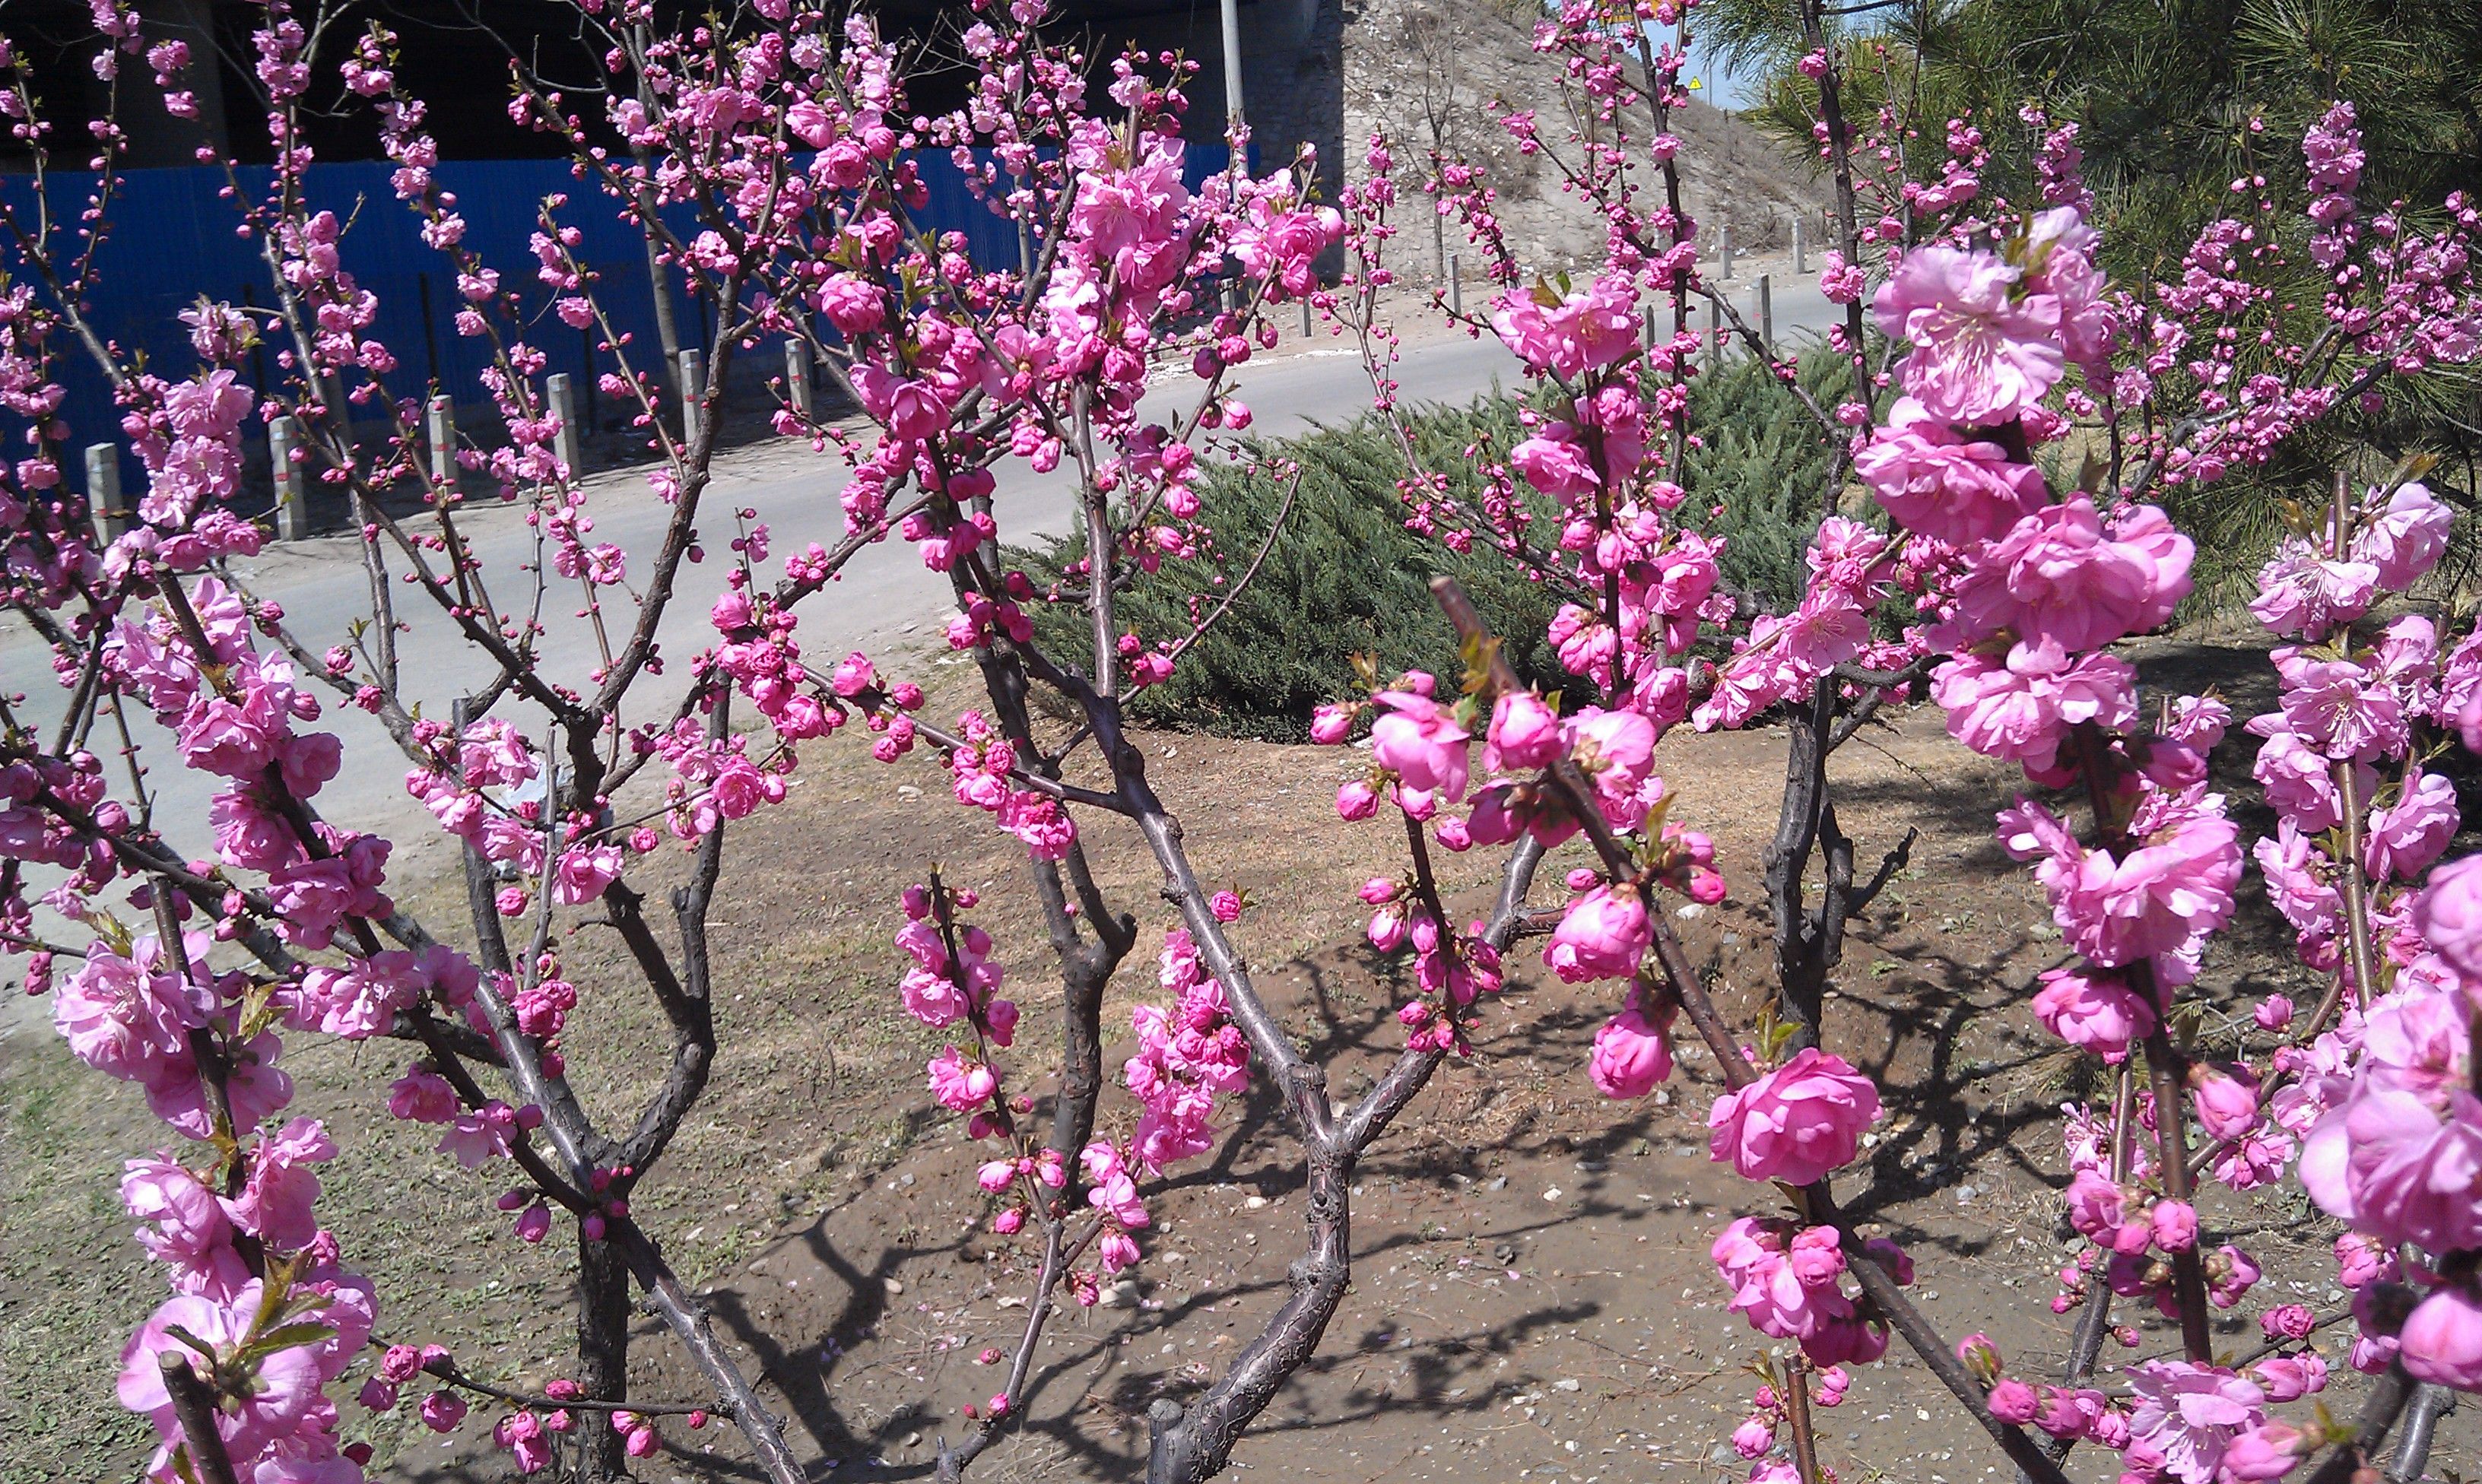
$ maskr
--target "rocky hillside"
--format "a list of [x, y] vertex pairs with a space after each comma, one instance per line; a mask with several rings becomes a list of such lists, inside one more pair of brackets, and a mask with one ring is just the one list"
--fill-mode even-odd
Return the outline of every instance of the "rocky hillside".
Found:
[[[1345, 166], [1348, 178], [1360, 178], [1364, 147], [1375, 128], [1396, 141], [1400, 184], [1410, 195], [1418, 192], [1432, 146], [1489, 166], [1510, 247], [1532, 268], [1567, 267], [1600, 255], [1601, 233], [1589, 211], [1564, 190], [1555, 165], [1518, 153], [1490, 106], [1495, 98], [1537, 113], [1546, 142], [1566, 137], [1576, 91], [1563, 87], [1556, 65], [1531, 49], [1538, 8], [1527, 0], [1345, 0], [1343, 86]], [[1823, 180], [1732, 115], [1695, 102], [1675, 120], [1688, 208], [1705, 239], [1729, 224], [1735, 247], [1744, 250], [1785, 244], [1794, 219], [1808, 220], [1813, 243], [1826, 194]], [[1421, 242], [1418, 206], [1407, 216], [1407, 267], [1431, 269], [1439, 244]], [[1460, 250], [1460, 235], [1452, 221], [1441, 234], [1446, 251]]]

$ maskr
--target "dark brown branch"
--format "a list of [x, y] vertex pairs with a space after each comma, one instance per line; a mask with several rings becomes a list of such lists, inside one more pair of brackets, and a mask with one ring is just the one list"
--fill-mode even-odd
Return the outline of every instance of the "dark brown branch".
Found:
[[2303, 1484], [2349, 1484], [2364, 1465], [2376, 1457], [2384, 1441], [2409, 1401], [2415, 1388], [2398, 1362], [2375, 1379], [2357, 1417], [2352, 1440], [2337, 1445]]
[[210, 1389], [197, 1374], [184, 1351], [168, 1348], [157, 1357], [164, 1387], [171, 1398], [189, 1459], [202, 1484], [238, 1484], [234, 1467], [216, 1424], [217, 1405]]

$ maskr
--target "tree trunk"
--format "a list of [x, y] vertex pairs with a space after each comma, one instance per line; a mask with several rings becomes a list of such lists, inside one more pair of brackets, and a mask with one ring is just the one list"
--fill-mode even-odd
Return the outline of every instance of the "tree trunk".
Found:
[[[626, 1399], [631, 1278], [622, 1254], [609, 1242], [589, 1239], [581, 1233], [579, 1239], [578, 1345], [579, 1370], [576, 1378], [586, 1397], [616, 1402]], [[623, 1436], [610, 1425], [608, 1414], [598, 1410], [576, 1413], [571, 1436], [578, 1444], [576, 1478], [590, 1484], [628, 1478]]]
[[[1840, 961], [1845, 927], [1851, 916], [1876, 892], [1877, 881], [1857, 895], [1854, 880], [1854, 846], [1837, 825], [1826, 768], [1836, 721], [1836, 682], [1822, 679], [1806, 706], [1788, 707], [1786, 769], [1778, 830], [1763, 851], [1764, 883], [1772, 913], [1779, 977], [1779, 1015], [1797, 1028], [1796, 1046], [1813, 1046], [1820, 1043], [1824, 998], [1830, 975]], [[1823, 858], [1825, 881], [1821, 898], [1813, 907], [1806, 898], [1806, 872], [1814, 856]]]

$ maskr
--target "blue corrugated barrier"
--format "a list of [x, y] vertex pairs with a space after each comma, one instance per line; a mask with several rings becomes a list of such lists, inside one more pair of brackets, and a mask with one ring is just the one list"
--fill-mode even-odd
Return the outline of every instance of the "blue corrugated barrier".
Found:
[[[236, 234], [240, 217], [220, 169], [202, 169], [126, 170], [106, 213], [107, 233], [88, 311], [98, 331], [127, 351], [185, 374], [197, 363], [176, 315], [202, 297], [266, 307], [274, 302], [258, 242]], [[568, 195], [558, 219], [583, 233], [577, 255], [603, 274], [598, 299], [618, 329], [628, 335], [632, 366], [656, 373], [659, 351], [642, 240], [598, 187], [574, 178], [566, 160], [443, 162], [435, 174], [469, 223], [464, 242], [519, 292], [535, 316], [525, 337], [548, 358], [547, 371], [581, 375], [612, 370], [609, 357], [594, 357], [591, 333], [570, 328], [553, 315], [528, 245], [543, 196]], [[485, 401], [477, 378], [488, 363], [482, 345], [457, 335], [452, 320], [461, 304], [448, 260], [420, 241], [420, 221], [390, 191], [385, 162], [315, 166], [308, 172], [307, 198], [351, 223], [341, 246], [343, 266], [380, 303], [372, 334], [395, 351], [400, 370], [386, 379], [394, 395], [415, 398], [434, 382], [465, 404]], [[922, 151], [915, 156], [931, 198], [918, 220], [935, 230], [965, 233], [975, 261], [987, 267], [1014, 267], [1019, 253], [1015, 230], [969, 192], [964, 173], [945, 152]], [[64, 462], [72, 482], [83, 478], [75, 449], [92, 442], [122, 441], [106, 381], [80, 351], [64, 343], [60, 360], [71, 430]], [[74, 221], [94, 191], [96, 176], [55, 173], [43, 191], [56, 221]], [[1194, 186], [1224, 168], [1226, 145], [1189, 144], [1184, 174]], [[0, 174], [0, 197], [31, 223], [35, 177]], [[674, 278], [674, 304], [690, 342], [698, 309]], [[271, 342], [247, 378], [262, 384], [277, 373]], [[261, 197], [271, 173], [262, 168], [241, 170], [242, 189]], [[685, 237], [697, 229], [693, 212], [674, 207], [666, 218]], [[123, 480], [133, 493], [143, 487], [143, 471], [124, 454]], [[13, 248], [0, 246], [0, 264], [17, 270]], [[781, 361], [759, 357], [771, 376]]]

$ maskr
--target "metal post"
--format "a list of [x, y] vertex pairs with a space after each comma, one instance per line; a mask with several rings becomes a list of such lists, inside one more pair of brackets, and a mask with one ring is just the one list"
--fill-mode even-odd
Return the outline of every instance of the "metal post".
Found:
[[1761, 273], [1756, 280], [1756, 307], [1760, 340], [1765, 354], [1771, 359], [1775, 353], [1775, 333], [1771, 289], [1771, 274]]
[[568, 374], [553, 374], [546, 378], [546, 399], [549, 411], [560, 427], [555, 436], [555, 456], [570, 479], [574, 480], [583, 470], [581, 435], [571, 377]]
[[428, 404], [427, 430], [430, 448], [430, 473], [435, 483], [453, 485], [457, 481], [456, 437], [452, 398], [444, 394], [433, 396]]
[[678, 367], [680, 389], [683, 406], [682, 415], [683, 435], [685, 439], [695, 437], [698, 425], [698, 405], [703, 399], [705, 391], [703, 353], [696, 350], [685, 350], [680, 352]]
[[136, 516], [124, 504], [120, 482], [119, 451], [117, 444], [99, 443], [85, 448], [85, 462], [90, 520], [110, 539], [135, 528]]
[[805, 343], [798, 339], [788, 339], [785, 346], [785, 380], [790, 404], [794, 412], [806, 423], [813, 418], [813, 386], [809, 352]]
[[1448, 275], [1448, 302], [1452, 314], [1462, 314], [1461, 271], [1460, 255], [1451, 253], [1447, 257]]
[[303, 447], [301, 424], [292, 416], [280, 416], [269, 426], [269, 442], [277, 537], [286, 540], [304, 539], [310, 535], [310, 523], [301, 472], [295, 454]]
[[1726, 224], [1719, 229], [1719, 244], [1718, 254], [1719, 260], [1718, 278], [1726, 280], [1732, 279], [1734, 271], [1734, 253], [1729, 224]]
[[1657, 305], [1650, 303], [1642, 313], [1642, 339], [1645, 349], [1651, 351], [1658, 339], [1657, 317]]
[[1225, 82], [1227, 93], [1228, 127], [1236, 128], [1243, 123], [1245, 116], [1240, 51], [1240, 36], [1237, 13], [1238, 0], [1221, 0], [1222, 40]]
[[1314, 334], [1313, 309], [1309, 299], [1306, 296], [1301, 301], [1302, 335], [1307, 339]]
[[1807, 260], [1807, 249], [1803, 222], [1796, 217], [1791, 225], [1793, 271], [1797, 275], [1807, 275], [1809, 271]]
[[1704, 350], [1709, 370], [1720, 369], [1724, 358], [1724, 335], [1720, 301], [1711, 299], [1707, 301], [1706, 327]]

